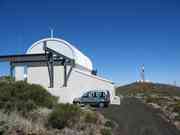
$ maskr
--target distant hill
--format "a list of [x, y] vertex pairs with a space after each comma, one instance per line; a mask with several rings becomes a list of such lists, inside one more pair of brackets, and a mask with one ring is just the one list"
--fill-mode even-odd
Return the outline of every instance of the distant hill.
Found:
[[119, 95], [136, 95], [137, 93], [150, 94], [154, 94], [164, 96], [179, 96], [180, 98], [180, 87], [176, 87], [171, 85], [155, 83], [135, 83], [137, 82], [123, 86], [117, 87], [116, 90], [116, 94]]

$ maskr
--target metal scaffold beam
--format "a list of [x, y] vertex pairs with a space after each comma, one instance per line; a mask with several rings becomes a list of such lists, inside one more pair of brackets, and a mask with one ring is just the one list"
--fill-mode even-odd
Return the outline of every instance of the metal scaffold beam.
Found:
[[[49, 76], [49, 87], [52, 88], [54, 87], [54, 66], [55, 64], [62, 65], [64, 68], [64, 82], [63, 86], [66, 87], [67, 85], [68, 80], [72, 71], [72, 67], [73, 68], [75, 64], [75, 60], [64, 55], [59, 53], [52, 49], [47, 47], [47, 44], [45, 40], [43, 47], [45, 53], [37, 54], [28, 54], [14, 55], [10, 55], [0, 56], [0, 62], [10, 62], [10, 76], [13, 76], [13, 71], [14, 67], [16, 64], [27, 65], [30, 63], [38, 63], [43, 62], [47, 63], [48, 70]], [[67, 65], [68, 66], [70, 67], [68, 71]]]
[[[57, 61], [61, 61], [61, 65], [63, 65], [64, 69], [64, 81], [63, 86], [65, 87], [67, 86], [67, 82], [70, 75], [73, 67], [74, 67], [74, 59], [72, 59], [59, 53], [54, 50], [53, 50], [50, 48], [48, 48], [46, 42], [44, 42], [44, 47], [43, 47], [44, 49], [47, 61], [48, 70], [49, 74], [50, 83], [50, 87], [51, 89], [54, 85], [54, 63], [55, 59]], [[71, 66], [70, 67], [69, 71], [67, 71], [67, 66]]]

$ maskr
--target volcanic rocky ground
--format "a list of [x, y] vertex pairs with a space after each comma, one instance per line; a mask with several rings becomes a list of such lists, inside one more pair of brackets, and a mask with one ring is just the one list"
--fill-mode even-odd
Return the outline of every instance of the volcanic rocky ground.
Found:
[[116, 105], [111, 105], [110, 107], [103, 109], [99, 109], [97, 110], [104, 114], [104, 116], [116, 122], [118, 125], [114, 132], [115, 135], [180, 135], [180, 131], [171, 123], [163, 119], [163, 115], [161, 111], [153, 108], [140, 101], [139, 99], [133, 98], [124, 98], [122, 101], [120, 106]]

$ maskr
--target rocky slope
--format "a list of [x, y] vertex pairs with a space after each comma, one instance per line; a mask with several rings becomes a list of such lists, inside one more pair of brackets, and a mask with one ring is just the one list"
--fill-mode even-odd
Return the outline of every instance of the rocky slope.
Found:
[[164, 84], [146, 83], [133, 83], [125, 86], [119, 87], [116, 90], [117, 95], [125, 97], [133, 97], [137, 98], [143, 102], [147, 105], [153, 108], [161, 111], [163, 115], [160, 116], [166, 121], [173, 124], [174, 125], [179, 129], [180, 129], [180, 88], [178, 87], [173, 86]]

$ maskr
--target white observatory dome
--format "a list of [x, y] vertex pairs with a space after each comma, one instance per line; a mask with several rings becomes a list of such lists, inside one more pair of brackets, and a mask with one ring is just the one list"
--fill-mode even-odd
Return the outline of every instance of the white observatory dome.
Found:
[[66, 56], [75, 60], [75, 63], [86, 68], [90, 70], [93, 70], [93, 68], [91, 60], [81, 52], [72, 45], [66, 41], [58, 38], [46, 38], [41, 40], [40, 40], [36, 42], [31, 46], [29, 48], [26, 53], [27, 54], [37, 54], [44, 53], [43, 47], [43, 43], [45, 40], [47, 44], [47, 48], [48, 47], [64, 55], [65, 56]]

